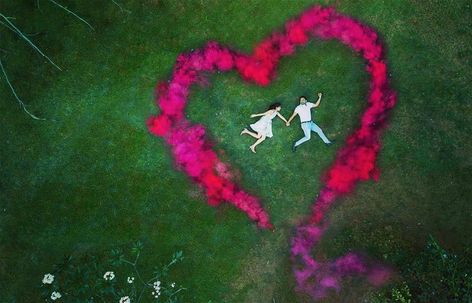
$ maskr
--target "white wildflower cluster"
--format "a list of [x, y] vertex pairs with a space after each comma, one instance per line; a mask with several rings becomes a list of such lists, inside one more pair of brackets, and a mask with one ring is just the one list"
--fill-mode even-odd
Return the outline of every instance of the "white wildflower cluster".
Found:
[[54, 291], [51, 295], [51, 299], [55, 301], [56, 300], [62, 297], [62, 295], [58, 292]]
[[54, 275], [47, 273], [49, 274], [45, 274], [42, 281], [43, 284], [52, 284], [52, 283], [54, 280]]
[[128, 283], [131, 284], [134, 282], [135, 278], [131, 276], [132, 277], [128, 277], [127, 280]]
[[130, 296], [124, 296], [126, 297], [121, 297], [119, 303], [130, 303], [131, 301], [129, 297]]
[[[54, 281], [55, 276], [49, 273], [47, 274], [45, 274], [42, 280], [42, 283], [45, 284], [52, 284]], [[62, 297], [61, 293], [56, 291], [54, 291], [53, 293], [52, 291], [50, 298], [54, 301]]]
[[161, 293], [160, 291], [161, 287], [160, 286], [161, 282], [160, 281], [156, 281], [153, 285], [154, 291], [153, 290], [152, 295], [156, 298], [158, 298], [159, 297]]
[[175, 283], [173, 283], [175, 282], [171, 283], [171, 287], [174, 288], [175, 287]]
[[108, 280], [113, 280], [115, 277], [115, 275], [113, 271], [109, 271], [105, 273], [103, 277], [105, 280], [110, 281]]

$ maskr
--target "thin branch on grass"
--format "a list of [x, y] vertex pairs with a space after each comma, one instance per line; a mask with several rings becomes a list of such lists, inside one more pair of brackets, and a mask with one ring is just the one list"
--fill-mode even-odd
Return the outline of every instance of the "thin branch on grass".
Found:
[[126, 9], [123, 9], [121, 5], [117, 2], [114, 0], [111, 1], [115, 4], [115, 5], [119, 7], [122, 12], [124, 11], [128, 13], [130, 13], [132, 12]]
[[3, 65], [1, 59], [0, 60], [0, 66], [4, 76], [13, 94], [17, 100], [24, 111], [32, 118], [36, 120], [45, 120], [47, 119], [40, 118], [29, 112], [26, 107], [22, 100], [20, 99], [9, 80]]
[[146, 288], [149, 287], [149, 282], [147, 283], [144, 281], [140, 274], [138, 269], [137, 268], [137, 264], [140, 254], [140, 252], [139, 251], [135, 259], [134, 263], [123, 258], [120, 260], [132, 266], [138, 278], [143, 285], [139, 296], [137, 300], [137, 302], [139, 302]]
[[36, 36], [41, 34], [41, 32], [36, 32], [38, 33], [32, 33], [26, 34], [31, 37]]
[[170, 296], [173, 296], [180, 292], [180, 291], [185, 290], [187, 289], [185, 288], [181, 288], [171, 294]]
[[137, 276], [141, 282], [144, 286], [148, 286], [148, 285], [141, 276], [137, 268], [137, 264], [140, 254], [140, 252], [139, 251], [136, 257], [134, 263], [123, 258], [120, 260], [132, 266]]
[[88, 25], [93, 31], [95, 29], [86, 21], [78, 15], [72, 11], [70, 10], [66, 7], [60, 4], [53, 0], [48, 0], [52, 3], [61, 8], [70, 14], [71, 14], [77, 18], [81, 21]]
[[[15, 33], [25, 40], [25, 41], [45, 58], [53, 65], [58, 69], [62, 71], [62, 69], [57, 65], [46, 55], [20, 30], [8, 19], [11, 19], [7, 17], [1, 13], [0, 12], [0, 17], [1, 17], [9, 24], [6, 27], [12, 30], [13, 29]], [[2, 22], [2, 24], [4, 24], [5, 25], [6, 24]]]

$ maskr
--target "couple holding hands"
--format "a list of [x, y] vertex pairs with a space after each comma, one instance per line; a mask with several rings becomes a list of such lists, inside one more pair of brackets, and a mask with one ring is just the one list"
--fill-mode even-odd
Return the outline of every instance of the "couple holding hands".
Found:
[[268, 137], [270, 138], [273, 136], [272, 129], [272, 120], [277, 116], [285, 122], [286, 126], [290, 126], [290, 122], [298, 115], [300, 119], [302, 129], [304, 133], [304, 137], [294, 143], [292, 147], [292, 151], [295, 152], [298, 146], [309, 140], [310, 140], [312, 131], [317, 133], [324, 143], [328, 145], [334, 143], [326, 137], [321, 128], [312, 121], [311, 114], [311, 109], [319, 106], [322, 97], [322, 93], [318, 93], [318, 100], [314, 103], [308, 102], [305, 96], [301, 96], [299, 99], [299, 104], [295, 109], [291, 117], [287, 120], [280, 114], [281, 106], [279, 102], [271, 104], [266, 112], [258, 114], [252, 114], [250, 118], [261, 117], [256, 123], [251, 124], [241, 132], [241, 135], [246, 134], [251, 136], [258, 140], [250, 147], [252, 152], [256, 153], [255, 148]]

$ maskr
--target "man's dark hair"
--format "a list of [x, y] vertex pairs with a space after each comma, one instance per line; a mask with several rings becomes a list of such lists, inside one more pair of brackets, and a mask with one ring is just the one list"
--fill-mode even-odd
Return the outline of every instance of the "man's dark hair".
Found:
[[299, 102], [303, 97], [306, 101], [308, 99], [304, 96], [300, 96], [299, 98]]

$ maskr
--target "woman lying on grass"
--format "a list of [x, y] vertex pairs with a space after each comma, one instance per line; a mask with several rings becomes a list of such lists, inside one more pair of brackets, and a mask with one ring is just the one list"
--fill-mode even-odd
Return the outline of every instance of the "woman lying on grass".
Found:
[[256, 153], [255, 148], [258, 145], [268, 137], [270, 138], [273, 136], [272, 129], [272, 120], [276, 115], [286, 123], [288, 123], [286, 119], [279, 113], [281, 109], [281, 104], [277, 102], [270, 105], [267, 111], [263, 113], [259, 114], [252, 114], [250, 118], [261, 117], [256, 123], [251, 124], [241, 132], [241, 135], [246, 134], [251, 136], [257, 139], [255, 143], [249, 147], [252, 152]]

